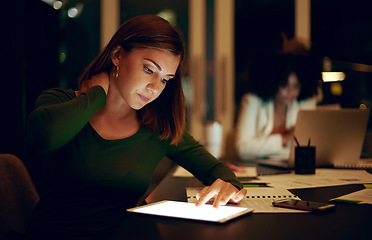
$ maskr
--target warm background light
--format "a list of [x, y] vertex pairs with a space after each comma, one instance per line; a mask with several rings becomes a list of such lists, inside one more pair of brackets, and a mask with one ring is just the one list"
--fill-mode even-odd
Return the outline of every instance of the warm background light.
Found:
[[323, 82], [328, 82], [343, 81], [345, 78], [345, 73], [343, 72], [322, 72], [322, 76]]

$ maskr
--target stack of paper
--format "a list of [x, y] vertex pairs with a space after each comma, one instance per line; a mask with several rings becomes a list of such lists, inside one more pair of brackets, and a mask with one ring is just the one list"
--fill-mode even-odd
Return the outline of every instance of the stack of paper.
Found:
[[[239, 172], [235, 172], [235, 174], [238, 178], [251, 177], [256, 177], [257, 175], [257, 171], [256, 167], [244, 167], [244, 171]], [[173, 177], [193, 177], [193, 176], [190, 172], [183, 168], [179, 166], [178, 166], [174, 173], [173, 172]]]
[[[294, 195], [286, 189], [270, 188], [248, 188], [247, 193], [243, 200], [238, 204], [233, 204], [239, 207], [243, 207], [254, 208], [253, 213], [307, 213], [307, 211], [298, 210], [278, 207], [274, 207], [271, 203], [275, 200], [293, 198], [291, 199], [302, 200], [298, 196]], [[197, 193], [202, 189], [200, 188], [186, 188], [188, 202], [193, 203], [197, 201], [197, 196], [196, 198]]]

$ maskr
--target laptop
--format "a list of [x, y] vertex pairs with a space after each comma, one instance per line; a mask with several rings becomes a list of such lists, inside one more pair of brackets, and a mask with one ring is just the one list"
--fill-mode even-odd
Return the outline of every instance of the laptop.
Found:
[[[330, 110], [319, 109], [315, 110], [300, 110], [297, 116], [297, 120], [295, 128], [295, 136], [300, 146], [307, 146], [310, 140], [310, 145], [316, 147], [316, 167], [323, 167], [351, 168], [359, 162], [367, 128], [369, 113], [369, 109], [348, 109]], [[294, 169], [294, 149], [297, 143], [293, 140], [289, 155], [290, 156], [274, 156], [258, 160], [259, 164], [276, 167]]]

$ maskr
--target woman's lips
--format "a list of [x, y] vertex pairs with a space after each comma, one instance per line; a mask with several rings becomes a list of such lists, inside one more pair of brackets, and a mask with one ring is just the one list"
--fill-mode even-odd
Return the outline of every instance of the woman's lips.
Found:
[[147, 97], [140, 94], [138, 94], [142, 101], [147, 102], [151, 99]]

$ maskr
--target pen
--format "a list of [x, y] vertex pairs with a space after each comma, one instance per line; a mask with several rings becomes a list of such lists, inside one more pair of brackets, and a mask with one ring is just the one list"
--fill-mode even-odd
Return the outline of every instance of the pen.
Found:
[[259, 187], [269, 187], [265, 184], [244, 184], [243, 182], [243, 186], [244, 188]]
[[241, 181], [241, 183], [243, 183], [245, 185], [265, 185], [266, 187], [267, 183], [259, 182], [253, 182]]
[[308, 143], [308, 147], [310, 147], [310, 139], [309, 137]]
[[300, 147], [299, 143], [296, 137], [294, 137], [294, 139], [298, 147]]
[[342, 202], [347, 203], [351, 203], [358, 204], [363, 201], [361, 200], [356, 200], [346, 199], [342, 199], [338, 198], [340, 199], [333, 199], [333, 201]]
[[287, 171], [282, 171], [270, 173], [259, 173], [258, 176], [272, 175], [276, 175], [283, 174], [291, 173], [291, 171], [289, 170], [285, 170]]
[[260, 185], [248, 184], [250, 185], [243, 184], [243, 187], [245, 188], [249, 188], [253, 187], [251, 188], [256, 187], [268, 187], [265, 185]]
[[255, 182], [241, 181], [241, 183], [242, 183], [244, 187], [267, 187], [267, 183], [259, 182]]

